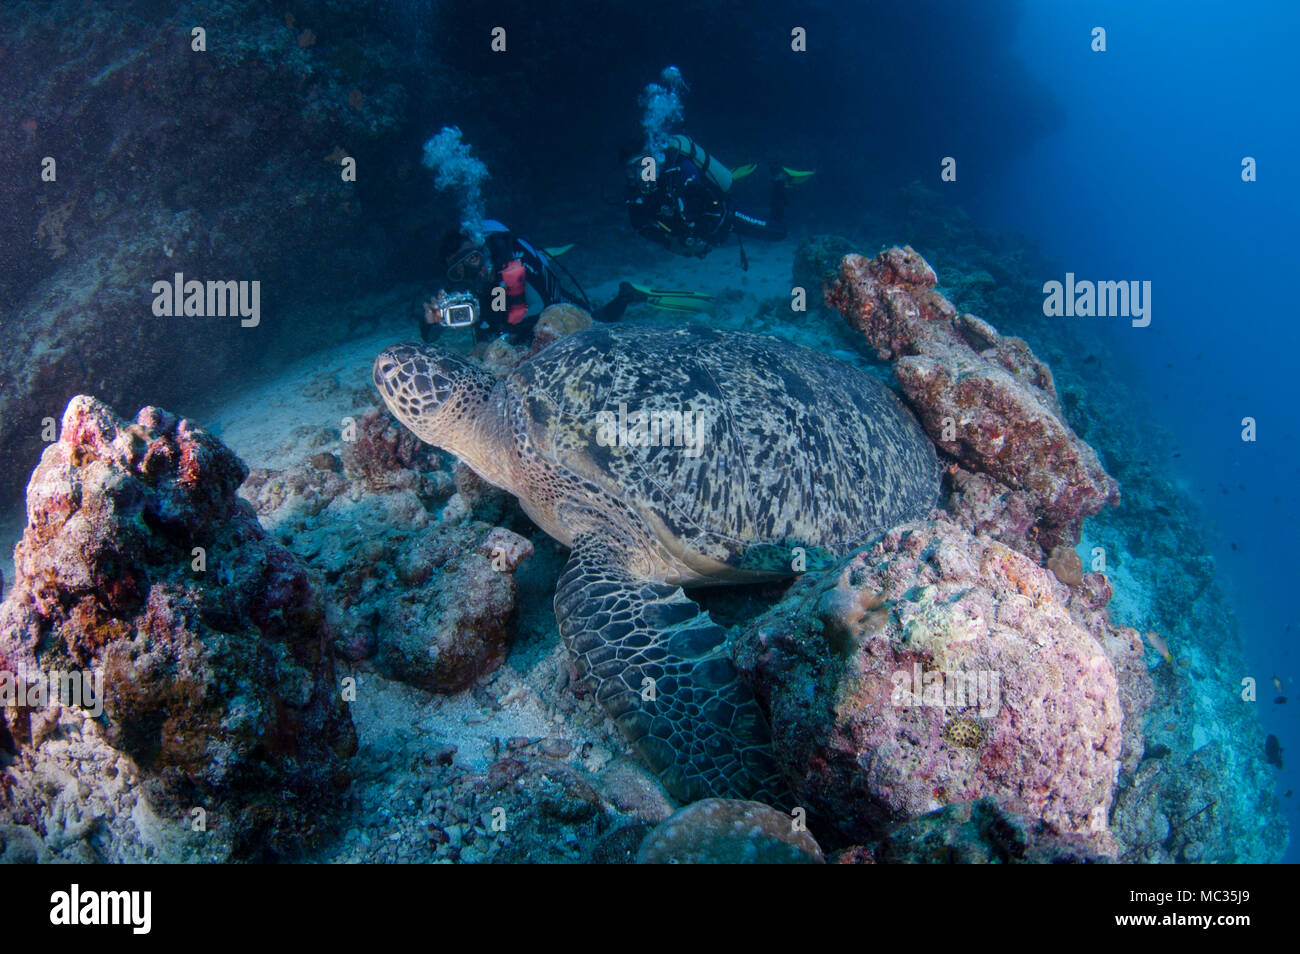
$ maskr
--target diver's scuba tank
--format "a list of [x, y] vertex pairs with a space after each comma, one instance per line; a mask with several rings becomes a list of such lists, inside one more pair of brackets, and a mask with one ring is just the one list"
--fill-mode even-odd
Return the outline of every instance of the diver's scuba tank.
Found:
[[732, 173], [726, 165], [713, 157], [690, 137], [683, 134], [676, 134], [668, 138], [668, 147], [691, 160], [700, 170], [705, 177], [723, 193], [730, 191], [733, 180]]

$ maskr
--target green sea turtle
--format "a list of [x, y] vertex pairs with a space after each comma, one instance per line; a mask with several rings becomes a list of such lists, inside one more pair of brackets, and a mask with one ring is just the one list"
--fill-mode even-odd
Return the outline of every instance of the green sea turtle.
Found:
[[932, 444], [892, 390], [864, 371], [777, 339], [694, 327], [630, 326], [590, 328], [556, 341], [499, 380], [457, 355], [409, 343], [388, 348], [374, 361], [373, 378], [392, 413], [419, 437], [456, 455], [483, 478], [515, 495], [529, 517], [572, 552], [558, 582], [554, 605], [561, 636], [598, 699], [675, 797], [687, 801], [712, 795], [782, 801], [783, 787], [770, 754], [770, 735], [765, 716], [728, 656], [724, 630], [683, 593], [682, 585], [770, 580], [818, 568], [900, 522], [926, 514], [936, 502], [940, 473]]

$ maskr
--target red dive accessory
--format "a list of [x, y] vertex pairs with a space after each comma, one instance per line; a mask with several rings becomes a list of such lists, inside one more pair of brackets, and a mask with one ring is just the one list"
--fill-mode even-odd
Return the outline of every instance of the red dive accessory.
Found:
[[507, 319], [510, 324], [517, 324], [523, 321], [527, 313], [527, 306], [525, 293], [526, 281], [526, 269], [522, 262], [517, 259], [512, 259], [501, 271], [502, 280], [506, 291], [507, 313]]

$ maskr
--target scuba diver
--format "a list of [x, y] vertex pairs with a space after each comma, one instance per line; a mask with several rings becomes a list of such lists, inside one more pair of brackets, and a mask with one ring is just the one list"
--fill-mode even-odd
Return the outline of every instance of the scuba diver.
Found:
[[768, 218], [762, 219], [737, 209], [730, 194], [734, 182], [753, 173], [757, 167], [753, 162], [731, 171], [688, 136], [678, 133], [667, 138], [664, 162], [656, 164], [642, 152], [641, 142], [631, 142], [624, 147], [623, 158], [627, 179], [625, 200], [633, 229], [678, 255], [702, 257], [734, 233], [740, 246], [742, 268], [748, 269], [742, 236], [778, 240], [786, 237], [785, 210], [788, 187], [806, 182], [814, 173], [781, 167], [773, 175]]
[[687, 291], [657, 289], [621, 282], [617, 296], [600, 308], [595, 308], [579, 284], [557, 260], [573, 246], [554, 249], [537, 248], [496, 220], [483, 220], [484, 242], [477, 242], [459, 230], [446, 233], [440, 244], [439, 255], [444, 281], [437, 295], [424, 303], [420, 326], [422, 339], [429, 342], [437, 328], [471, 327], [475, 343], [504, 335], [514, 344], [527, 342], [543, 309], [553, 304], [570, 303], [587, 310], [597, 322], [619, 321], [630, 304], [642, 302], [667, 310], [698, 311], [706, 309], [713, 296]]

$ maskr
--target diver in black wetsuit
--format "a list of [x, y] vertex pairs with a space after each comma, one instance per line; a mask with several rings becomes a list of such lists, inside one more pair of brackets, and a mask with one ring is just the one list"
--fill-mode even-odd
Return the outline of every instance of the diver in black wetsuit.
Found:
[[[813, 173], [780, 168], [773, 177], [769, 218], [761, 219], [737, 209], [729, 193], [734, 180], [755, 171], [752, 163], [732, 172], [687, 136], [679, 134], [670, 136], [662, 163], [656, 163], [639, 151], [639, 144], [631, 144], [622, 151], [627, 180], [626, 203], [632, 227], [640, 234], [677, 254], [702, 257], [733, 234], [772, 240], [780, 240], [786, 236], [785, 215], [787, 188], [810, 177]], [[741, 244], [742, 266], [748, 267]]]
[[555, 303], [572, 303], [588, 311], [596, 321], [611, 322], [620, 319], [630, 303], [647, 300], [647, 295], [627, 282], [621, 283], [618, 295], [604, 306], [595, 309], [581, 287], [556, 260], [559, 253], [539, 249], [495, 220], [483, 221], [484, 242], [476, 242], [457, 230], [444, 235], [438, 253], [443, 275], [440, 293], [424, 304], [420, 325], [422, 340], [429, 341], [438, 327], [471, 327], [475, 342], [505, 335], [515, 344], [528, 341], [543, 309]]

